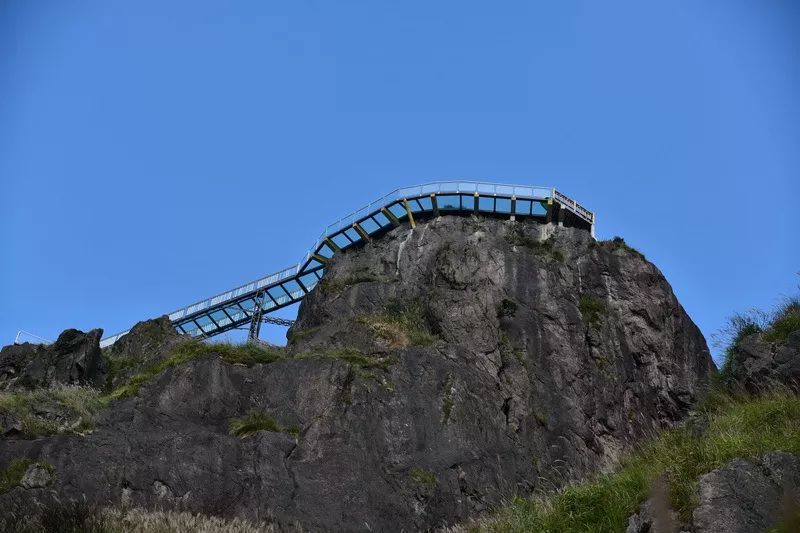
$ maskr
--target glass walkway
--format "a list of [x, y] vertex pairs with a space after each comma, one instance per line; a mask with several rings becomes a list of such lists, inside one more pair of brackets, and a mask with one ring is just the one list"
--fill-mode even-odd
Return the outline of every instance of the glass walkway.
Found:
[[[507, 185], [479, 182], [445, 181], [398, 189], [327, 226], [304, 258], [298, 264], [172, 312], [168, 316], [178, 332], [201, 338], [206, 338], [259, 321], [269, 313], [298, 302], [315, 287], [322, 277], [327, 261], [341, 251], [367, 242], [404, 223], [415, 226], [416, 221], [445, 214], [452, 215], [479, 215], [521, 219], [530, 218], [588, 229], [594, 235], [595, 214], [554, 188]], [[102, 339], [101, 347], [110, 346], [129, 331], [125, 331]], [[286, 322], [279, 319], [266, 319], [277, 323]]]

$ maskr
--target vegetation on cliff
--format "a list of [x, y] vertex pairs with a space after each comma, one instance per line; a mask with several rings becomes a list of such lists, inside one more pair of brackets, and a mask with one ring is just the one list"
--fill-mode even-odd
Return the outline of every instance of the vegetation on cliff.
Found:
[[775, 394], [759, 398], [735, 397], [716, 391], [712, 402], [708, 403], [693, 424], [664, 433], [642, 447], [639, 452], [626, 459], [616, 473], [599, 476], [587, 482], [567, 487], [553, 494], [514, 499], [490, 518], [459, 529], [463, 531], [522, 532], [532, 531], [549, 532], [623, 532], [629, 518], [649, 496], [653, 483], [661, 479], [667, 484], [670, 506], [688, 521], [696, 504], [697, 479], [702, 474], [722, 466], [734, 458], [757, 458], [767, 452], [779, 450], [800, 454], [800, 397], [793, 394]]
[[228, 363], [249, 366], [256, 364], [268, 364], [284, 357], [282, 349], [257, 345], [252, 343], [240, 344], [235, 344], [224, 342], [205, 343], [198, 341], [193, 341], [180, 344], [173, 349], [169, 357], [153, 365], [140, 374], [135, 375], [123, 385], [116, 388], [105, 397], [109, 400], [115, 400], [136, 395], [143, 384], [168, 368], [179, 366], [203, 355], [214, 354], [219, 356]]

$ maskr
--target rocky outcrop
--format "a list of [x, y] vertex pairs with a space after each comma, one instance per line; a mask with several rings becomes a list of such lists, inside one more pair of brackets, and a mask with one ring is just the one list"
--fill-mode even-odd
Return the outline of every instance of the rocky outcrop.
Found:
[[800, 329], [789, 334], [785, 340], [780, 342], [773, 342], [765, 341], [761, 333], [755, 333], [742, 338], [732, 350], [730, 358], [727, 379], [732, 387], [751, 393], [759, 393], [778, 388], [783, 389], [789, 389], [800, 393]]
[[105, 368], [99, 345], [103, 330], [97, 329], [85, 333], [75, 329], [68, 329], [60, 335], [55, 343], [48, 345], [25, 344], [6, 346], [0, 352], [0, 389], [24, 388], [28, 389], [49, 387], [57, 384], [84, 385], [102, 388], [105, 378]]
[[174, 347], [189, 340], [187, 336], [179, 335], [166, 315], [155, 319], [139, 322], [125, 335], [105, 350], [105, 356], [109, 366], [108, 387], [113, 389], [126, 381], [169, 356]]
[[758, 462], [735, 459], [725, 466], [702, 476], [699, 481], [699, 505], [693, 513], [694, 533], [713, 533], [723, 531], [733, 533], [762, 533], [784, 524], [800, 511], [800, 457], [782, 452], [774, 452], [766, 455]]
[[[206, 355], [158, 374], [133, 397], [112, 403], [90, 436], [0, 440], [0, 467], [21, 456], [53, 464], [56, 476], [47, 489], [15, 489], [0, 498], [0, 505], [51, 497], [88, 499], [97, 503], [169, 508], [292, 524], [299, 521], [308, 531], [411, 531], [454, 523], [483, 512], [507, 497], [613, 468], [621, 454], [658, 429], [674, 426], [701, 392], [714, 370], [704, 339], [683, 310], [659, 270], [621, 242], [597, 243], [586, 231], [491, 219], [440, 217], [411, 229], [406, 224], [360, 248], [338, 255], [328, 267], [323, 283], [302, 303], [286, 359], [249, 368]], [[254, 412], [274, 420], [266, 429], [241, 439], [230, 434], [230, 424]], [[131, 355], [144, 348], [132, 345], [124, 350]]]
[[698, 504], [693, 513], [691, 522], [680, 527], [681, 519], [669, 506], [667, 493], [655, 494], [642, 505], [638, 513], [630, 517], [626, 533], [682, 533], [690, 531], [694, 533], [764, 533], [778, 528], [782, 531], [795, 531], [800, 517], [800, 456], [782, 452], [771, 452], [754, 461], [737, 458], [732, 460], [726, 465], [701, 476], [698, 481]]

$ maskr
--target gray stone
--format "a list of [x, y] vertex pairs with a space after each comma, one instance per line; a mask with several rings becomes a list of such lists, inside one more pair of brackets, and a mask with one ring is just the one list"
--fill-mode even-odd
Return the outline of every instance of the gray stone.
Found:
[[[113, 403], [90, 436], [0, 441], [0, 459], [26, 456], [53, 463], [58, 474], [51, 489], [66, 501], [84, 496], [93, 503], [169, 508], [293, 524], [298, 521], [309, 531], [414, 531], [456, 523], [489, 510], [506, 498], [612, 469], [620, 457], [656, 429], [673, 427], [703, 390], [714, 371], [705, 340], [679, 304], [662, 274], [642, 256], [616, 243], [595, 243], [587, 231], [489, 219], [443, 217], [409, 228], [406, 224], [363, 247], [338, 255], [327, 268], [323, 285], [302, 302], [287, 360], [246, 368], [207, 354], [181, 366], [167, 369], [144, 385], [137, 396]], [[229, 434], [230, 423], [253, 411], [269, 413], [283, 428], [299, 428], [299, 437], [289, 432], [261, 431], [242, 439]], [[386, 366], [367, 364], [376, 357], [391, 357]]]
[[800, 504], [796, 491], [800, 484], [800, 457], [782, 452], [766, 454], [759, 463], [735, 458], [724, 467], [701, 476], [699, 483], [699, 505], [693, 513], [693, 521], [696, 533], [707, 533], [723, 531], [731, 533], [762, 533], [779, 525], [783, 510], [787, 504], [786, 496], [794, 499], [794, 509]]
[[48, 486], [52, 481], [52, 474], [47, 468], [39, 464], [32, 464], [26, 470], [20, 481], [20, 486], [26, 489], [42, 488]]
[[63, 331], [54, 344], [44, 345], [25, 344], [6, 346], [0, 352], [0, 389], [42, 388], [58, 384], [73, 384], [103, 387], [105, 379], [105, 366], [99, 346], [102, 330], [96, 329], [86, 333], [73, 329]]
[[109, 376], [107, 386], [112, 389], [123, 383], [132, 376], [140, 373], [148, 368], [169, 357], [171, 352], [177, 345], [191, 340], [188, 336], [180, 335], [166, 315], [158, 318], [137, 323], [130, 331], [111, 346], [105, 349], [105, 356], [116, 364]]
[[7, 437], [16, 435], [22, 432], [23, 428], [22, 421], [12, 413], [0, 411], [0, 436]]
[[790, 333], [784, 342], [766, 342], [760, 333], [756, 333], [741, 339], [733, 351], [731, 360], [729, 364], [730, 369], [729, 378], [732, 385], [741, 388], [750, 393], [758, 393], [777, 388], [787, 388], [796, 392], [800, 392], [800, 330]]

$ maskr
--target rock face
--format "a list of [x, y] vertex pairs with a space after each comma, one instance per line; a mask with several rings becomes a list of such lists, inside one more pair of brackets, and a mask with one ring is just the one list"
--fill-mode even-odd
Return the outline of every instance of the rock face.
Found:
[[179, 335], [166, 315], [156, 319], [139, 322], [125, 335], [110, 347], [106, 348], [106, 356], [111, 366], [107, 387], [114, 388], [123, 383], [132, 376], [138, 374], [167, 357], [175, 346], [188, 340], [186, 336]]
[[46, 345], [25, 344], [6, 346], [0, 352], [0, 389], [28, 388], [29, 389], [47, 387], [57, 384], [75, 384], [102, 387], [105, 379], [105, 367], [99, 346], [102, 330], [96, 329], [86, 333], [74, 329], [70, 329], [63, 332], [54, 344]]
[[789, 334], [784, 342], [769, 342], [764, 340], [761, 334], [755, 333], [741, 339], [733, 351], [730, 366], [730, 381], [750, 393], [757, 393], [776, 388], [788, 388], [800, 393], [800, 329]]
[[[85, 498], [101, 503], [152, 506], [301, 524], [310, 531], [412, 531], [454, 523], [484, 511], [505, 497], [613, 468], [619, 456], [655, 430], [673, 426], [702, 391], [714, 369], [704, 338], [683, 310], [659, 270], [621, 242], [596, 243], [586, 231], [501, 220], [442, 217], [410, 229], [406, 224], [362, 247], [339, 254], [328, 268], [323, 283], [303, 302], [296, 325], [290, 330], [290, 358], [250, 368], [229, 364], [210, 354], [163, 372], [142, 386], [137, 396], [113, 403], [90, 437], [62, 436], [32, 441], [0, 438], [0, 468], [22, 455], [54, 465], [56, 476], [48, 489], [15, 489], [0, 498], [0, 505], [50, 497]], [[272, 428], [241, 439], [229, 434], [230, 423], [252, 412], [265, 413], [277, 422]]]
[[695, 533], [713, 533], [723, 531], [731, 533], [762, 533], [778, 526], [800, 508], [800, 457], [782, 452], [766, 454], [759, 463], [736, 459], [724, 467], [701, 476], [699, 484], [700, 502], [693, 515]]

